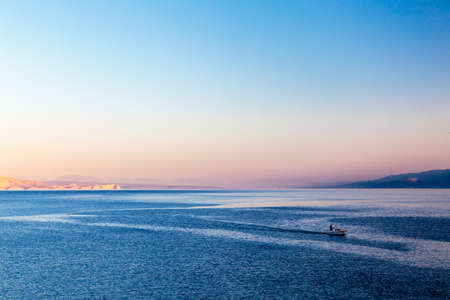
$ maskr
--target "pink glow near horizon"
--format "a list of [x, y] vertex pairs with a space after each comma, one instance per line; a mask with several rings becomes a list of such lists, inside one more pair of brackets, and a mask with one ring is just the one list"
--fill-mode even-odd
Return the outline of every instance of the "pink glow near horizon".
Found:
[[162, 138], [151, 134], [131, 137], [115, 136], [89, 136], [86, 131], [86, 136], [78, 138], [73, 136], [54, 138], [48, 133], [32, 139], [9, 140], [8, 144], [3, 147], [0, 162], [3, 175], [27, 179], [50, 180], [64, 175], [77, 174], [112, 180], [127, 178], [149, 178], [149, 183], [162, 184], [187, 184], [225, 186], [226, 187], [308, 185], [366, 179], [396, 173], [448, 167], [450, 163], [450, 147], [448, 142], [439, 140], [436, 135], [425, 135], [412, 138], [402, 136], [376, 135], [366, 135], [358, 132], [339, 137], [319, 133], [315, 136], [311, 134], [283, 135], [269, 134], [256, 138], [256, 132], [251, 135], [236, 133], [232, 136], [219, 132], [214, 136], [198, 134], [185, 139]]

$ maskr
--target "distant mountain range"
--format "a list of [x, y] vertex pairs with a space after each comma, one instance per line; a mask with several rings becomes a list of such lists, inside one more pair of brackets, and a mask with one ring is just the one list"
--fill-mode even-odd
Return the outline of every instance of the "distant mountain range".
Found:
[[96, 184], [66, 183], [54, 184], [48, 183], [32, 180], [23, 180], [7, 177], [0, 177], [0, 190], [118, 190], [122, 188], [116, 184]]
[[113, 181], [118, 186], [120, 186], [120, 189], [129, 190], [187, 190], [210, 189], [220, 189], [220, 187], [210, 186], [182, 185], [175, 185], [157, 184], [151, 183], [151, 179], [119, 179], [113, 180], [97, 179], [92, 177], [82, 176], [65, 176], [49, 181], [45, 181], [45, 184], [58, 186], [63, 185], [67, 185], [73, 183], [81, 186], [100, 185], [106, 185]]
[[131, 180], [121, 179], [123, 180], [113, 181], [116, 183], [111, 183], [111, 181], [84, 176], [64, 176], [51, 181], [46, 181], [24, 180], [0, 176], [0, 190], [119, 190], [123, 189], [128, 190], [180, 190], [213, 189], [219, 189], [218, 187], [208, 186], [180, 185], [167, 185], [144, 183], [135, 183]]
[[332, 186], [328, 186], [326, 187], [343, 188], [450, 188], [450, 169], [445, 169], [441, 170], [433, 170], [417, 173], [408, 173], [388, 176], [374, 180], [362, 181]]

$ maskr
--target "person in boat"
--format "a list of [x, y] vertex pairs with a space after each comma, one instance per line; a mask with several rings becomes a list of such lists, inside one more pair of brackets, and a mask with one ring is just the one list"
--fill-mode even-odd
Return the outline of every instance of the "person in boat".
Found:
[[329, 227], [330, 231], [333, 231], [333, 227], [331, 223]]

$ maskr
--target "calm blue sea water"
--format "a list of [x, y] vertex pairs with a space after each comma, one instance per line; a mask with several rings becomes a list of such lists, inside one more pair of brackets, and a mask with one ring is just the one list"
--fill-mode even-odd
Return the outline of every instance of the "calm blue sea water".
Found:
[[[449, 298], [450, 285], [450, 190], [297, 190], [293, 191], [189, 191], [39, 192], [0, 192], [0, 297], [27, 298], [130, 298], [313, 298]], [[333, 237], [319, 234], [331, 224], [348, 230], [348, 237]]]

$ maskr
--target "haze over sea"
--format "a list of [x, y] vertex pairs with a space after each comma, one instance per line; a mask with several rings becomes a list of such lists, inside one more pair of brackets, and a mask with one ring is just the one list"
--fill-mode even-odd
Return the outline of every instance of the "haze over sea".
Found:
[[[286, 298], [448, 298], [450, 282], [450, 189], [425, 190], [405, 189], [388, 190], [306, 189], [301, 190], [251, 191], [118, 191], [82, 192], [76, 191], [0, 192], [0, 296], [30, 299], [49, 297], [88, 298], [215, 298], [219, 297]], [[347, 237], [336, 237], [320, 234], [331, 224], [348, 230]]]

